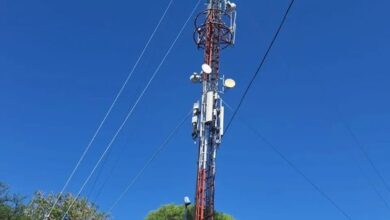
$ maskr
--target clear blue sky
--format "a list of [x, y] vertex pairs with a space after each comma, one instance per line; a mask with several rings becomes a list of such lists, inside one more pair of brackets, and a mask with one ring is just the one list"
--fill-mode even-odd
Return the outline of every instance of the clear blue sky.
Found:
[[[390, 218], [390, 212], [370, 186], [370, 180], [389, 203], [390, 195], [341, 123], [347, 121], [386, 180], [390, 182], [389, 146], [390, 142], [389, 68], [390, 38], [388, 1], [382, 0], [316, 1], [298, 0], [259, 78], [257, 79], [229, 133], [225, 138], [219, 152], [217, 170], [216, 208], [243, 220], [271, 219], [276, 220], [294, 219], [305, 220], [342, 220], [346, 218], [240, 122], [240, 118], [248, 120], [355, 220], [384, 220]], [[37, 189], [47, 192], [58, 192], [80, 156], [161, 15], [169, 0], [157, 1], [52, 1], [0, 0], [0, 180], [9, 184], [15, 192], [30, 195]], [[188, 79], [190, 73], [199, 70], [202, 60], [202, 52], [197, 50], [192, 40], [192, 21], [185, 31], [140, 104], [115, 143], [97, 186], [101, 185], [115, 161], [119, 160], [117, 168], [96, 203], [106, 210], [176, 124], [188, 111], [200, 93], [200, 88], [191, 84]], [[181, 203], [183, 196], [188, 195], [193, 198], [195, 186], [196, 148], [190, 137], [191, 128], [189, 120], [169, 145], [150, 166], [113, 212], [116, 219], [142, 219], [148, 212], [166, 203]], [[235, 78], [239, 85], [225, 95], [226, 102], [235, 107], [288, 4], [287, 0], [265, 1], [237, 1], [239, 11], [237, 45], [222, 52], [222, 72]], [[176, 0], [135, 74], [67, 191], [76, 192], [137, 96], [141, 91], [194, 5], [196, 1], [180, 1]], [[89, 184], [83, 195], [91, 189]]]

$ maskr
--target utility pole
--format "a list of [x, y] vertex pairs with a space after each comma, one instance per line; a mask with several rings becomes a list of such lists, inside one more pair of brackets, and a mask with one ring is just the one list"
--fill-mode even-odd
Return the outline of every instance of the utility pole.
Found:
[[220, 73], [220, 51], [225, 48], [234, 44], [235, 40], [236, 22], [236, 4], [226, 0], [207, 0], [207, 8], [196, 16], [194, 38], [198, 48], [204, 50], [204, 62], [201, 73], [193, 73], [190, 78], [193, 83], [202, 83], [202, 93], [200, 101], [195, 102], [193, 109], [192, 125], [193, 125], [192, 135], [193, 139], [198, 141], [199, 147], [196, 185], [195, 206], [195, 220], [214, 220], [214, 204], [216, 161], [217, 150], [221, 142], [224, 130], [224, 107], [221, 98], [225, 88], [232, 88], [236, 85], [233, 79], [225, 79]]

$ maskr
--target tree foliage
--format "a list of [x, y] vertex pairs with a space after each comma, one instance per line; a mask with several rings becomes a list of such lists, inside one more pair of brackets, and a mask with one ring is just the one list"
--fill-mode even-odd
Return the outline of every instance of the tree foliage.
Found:
[[72, 203], [74, 203], [69, 211], [67, 215], [67, 219], [72, 220], [77, 220], [81, 219], [90, 220], [104, 220], [109, 219], [107, 215], [99, 211], [95, 204], [89, 202], [84, 198], [79, 198], [75, 200], [75, 197], [69, 194], [62, 196], [50, 194], [46, 196], [41, 192], [37, 192], [27, 207], [26, 210], [27, 215], [33, 219], [42, 219], [46, 216], [53, 206], [56, 200], [59, 196], [59, 199], [50, 216], [50, 219], [61, 219], [66, 213]]
[[[50, 194], [46, 196], [40, 192], [35, 193], [29, 203], [25, 206], [24, 198], [15, 194], [10, 195], [9, 189], [6, 185], [0, 182], [0, 220], [39, 220], [44, 219], [57, 199], [57, 195]], [[109, 219], [107, 215], [98, 211], [97, 207], [83, 198], [78, 198], [74, 203], [67, 216], [67, 219], [72, 220], [104, 220]], [[59, 200], [52, 213], [50, 219], [54, 220], [61, 219], [68, 209], [70, 205], [75, 199], [71, 194], [67, 194], [67, 195], [59, 197]]]
[[[165, 205], [161, 207], [157, 210], [150, 212], [145, 219], [146, 220], [182, 220], [184, 216], [185, 212], [185, 209], [183, 205], [179, 206], [180, 205], [168, 204], [170, 205]], [[216, 212], [215, 215], [215, 220], [233, 220], [235, 219], [231, 216], [223, 213]], [[194, 208], [192, 206], [188, 207], [187, 218], [189, 220], [193, 219]]]
[[24, 211], [25, 207], [23, 203], [23, 199], [22, 197], [15, 194], [10, 195], [8, 186], [2, 183], [0, 183], [0, 219], [3, 220], [29, 220], [29, 218], [25, 215]]
[[[59, 199], [50, 216], [49, 220], [57, 220], [61, 219], [67, 211], [71, 203], [74, 202], [65, 219], [70, 220], [106, 220], [111, 219], [108, 215], [98, 210], [98, 207], [84, 198], [76, 198], [70, 194], [59, 196], [59, 194], [50, 194], [46, 195], [41, 192], [36, 192], [28, 203], [24, 202], [24, 197], [10, 193], [8, 186], [0, 182], [0, 220], [42, 220], [48, 214], [56, 200]], [[184, 206], [169, 204], [171, 205], [165, 205], [156, 210], [149, 213], [145, 219], [146, 220], [183, 220], [185, 211]], [[217, 212], [214, 219], [217, 220], [234, 220], [233, 216]], [[187, 219], [189, 220], [193, 220], [194, 207], [188, 206]]]

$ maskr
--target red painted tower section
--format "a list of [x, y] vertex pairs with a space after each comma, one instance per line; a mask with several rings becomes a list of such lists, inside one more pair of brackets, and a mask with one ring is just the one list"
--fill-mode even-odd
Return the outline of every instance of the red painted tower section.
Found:
[[[198, 15], [195, 22], [196, 29], [194, 35], [198, 48], [204, 49], [204, 64], [198, 81], [202, 83], [202, 92], [201, 103], [195, 104], [194, 107], [193, 124], [194, 128], [193, 135], [194, 139], [198, 138], [199, 145], [195, 203], [195, 220], [214, 220], [214, 214], [215, 175], [217, 149], [221, 142], [223, 131], [223, 106], [220, 97], [223, 90], [223, 78], [220, 77], [220, 50], [234, 43], [235, 23], [235, 4], [228, 1], [218, 0], [208, 0], [207, 9]], [[194, 75], [192, 80], [197, 82], [197, 75]], [[222, 80], [222, 86], [218, 85]]]

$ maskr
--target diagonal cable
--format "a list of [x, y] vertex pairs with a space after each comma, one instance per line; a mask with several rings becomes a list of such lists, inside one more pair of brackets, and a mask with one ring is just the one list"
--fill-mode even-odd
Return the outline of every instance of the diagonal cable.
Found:
[[55, 202], [51, 208], [46, 218], [50, 217], [51, 213], [57, 204], [60, 198], [69, 184], [80, 165], [84, 159], [90, 148], [100, 131], [105, 122], [113, 109], [128, 83], [134, 72], [138, 66], [146, 51], [155, 35], [161, 24], [172, 4], [174, 0], [170, 0], [170, 1], [159, 21], [152, 33], [143, 49], [138, 58], [127, 77], [117, 94], [112, 103], [98, 127], [85, 149], [73, 170], [72, 171], [62, 189]]
[[276, 153], [277, 153], [279, 157], [283, 159], [286, 163], [309, 183], [312, 187], [337, 209], [342, 215], [348, 219], [352, 220], [352, 218], [346, 211], [342, 209], [340, 205], [335, 202], [332, 198], [315, 183], [301, 170], [291, 161], [278, 149], [256, 129], [253, 127], [248, 125], [246, 126], [265, 143]]
[[237, 107], [234, 111], [231, 119], [228, 123], [225, 130], [225, 134], [226, 134], [230, 127], [232, 122], [236, 116], [241, 107], [241, 106], [247, 95], [255, 80], [259, 74], [267, 58], [283, 27], [289, 13], [295, 1], [296, 0], [291, 0], [289, 5], [286, 10], [282, 19], [270, 43], [266, 52], [262, 58], [260, 63], [257, 69], [251, 79], [241, 98]]
[[[348, 219], [352, 220], [352, 218], [346, 211], [342, 209], [340, 205], [338, 204], [324, 191], [312, 180], [300, 169], [288, 158], [272, 143], [266, 138], [254, 127], [249, 124], [249, 122], [245, 121], [241, 118], [241, 120], [245, 126], [249, 129], [260, 139], [271, 149], [284, 161], [297, 173], [308, 183], [323, 197], [335, 208], [344, 216]], [[235, 110], [231, 107], [225, 102], [224, 101], [225, 106], [227, 106], [229, 110], [233, 111]]]
[[383, 203], [386, 208], [390, 211], [390, 205], [385, 198], [378, 189], [378, 187], [376, 185], [366, 173], [361, 165], [358, 160], [355, 159], [355, 162], [360, 172], [364, 177], [367, 181], [368, 184], [372, 189], [378, 197]]
[[199, 5], [201, 1], [202, 0], [198, 0], [198, 1], [185, 22], [181, 28], [178, 34], [167, 51], [160, 63], [152, 75], [150, 79], [141, 93], [134, 104], [131, 108], [129, 112], [120, 126], [117, 130], [110, 142], [90, 173], [87, 178], [82, 185], [75, 198], [68, 208], [65, 214], [62, 219], [64, 219], [64, 218], [69, 211], [73, 206], [75, 202], [78, 198], [88, 182], [103, 159], [110, 148], [111, 148], [117, 137], [134, 111], [136, 107], [142, 98], [152, 82], [164, 63], [166, 59], [171, 52], [174, 46], [180, 37], [183, 32], [189, 21], [192, 17], [195, 11]]
[[369, 155], [367, 151], [354, 132], [348, 123], [344, 120], [343, 119], [343, 123], [346, 129], [352, 138], [355, 142], [357, 147], [363, 154], [366, 159], [369, 163], [370, 165], [373, 169], [375, 173], [378, 177], [382, 183], [385, 187], [388, 192], [390, 193], [390, 187], [386, 180], [377, 167]]
[[[232, 110], [233, 114], [225, 130], [225, 136], [242, 105], [247, 95], [255, 80], [259, 74], [273, 46], [276, 41], [279, 34], [295, 1], [296, 0], [291, 0], [290, 3], [285, 12], [282, 20], [270, 43], [266, 52], [261, 60], [260, 64], [255, 72], [242, 96], [236, 109]], [[344, 210], [317, 185], [307, 176], [293, 163], [280, 151], [259, 132], [253, 127], [246, 125], [265, 143], [276, 153], [292, 168], [299, 174], [318, 192], [325, 198], [344, 216], [348, 219], [353, 220]]]
[[[126, 144], [124, 144], [120, 147], [119, 152], [120, 152], [116, 157], [113, 163], [115, 163], [114, 164], [108, 172], [108, 174], [104, 179], [103, 183], [98, 187], [95, 194], [92, 198], [92, 196], [94, 193], [95, 189], [93, 187], [90, 194], [87, 194], [86, 198], [88, 198], [88, 199], [96, 204], [97, 204], [99, 198], [106, 184], [108, 183], [117, 167], [126, 149]], [[136, 129], [132, 129], [127, 136], [125, 143], [127, 143], [134, 134], [134, 130]], [[105, 161], [109, 159], [107, 158], [110, 157], [110, 151], [105, 158], [101, 166], [101, 170], [103, 168], [104, 170], [105, 166]], [[99, 175], [95, 178], [99, 179]]]
[[160, 146], [159, 146], [149, 159], [148, 159], [144, 165], [140, 170], [135, 177], [131, 179], [131, 180], [125, 189], [119, 196], [111, 206], [108, 212], [110, 213], [123, 198], [138, 180], [142, 175], [148, 167], [156, 158], [160, 153], [168, 144], [174, 136], [179, 130], [187, 119], [188, 119], [192, 112], [192, 109], [178, 124], [170, 133]]

